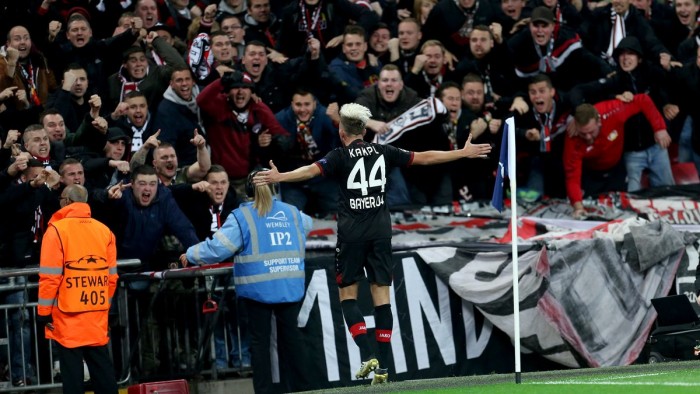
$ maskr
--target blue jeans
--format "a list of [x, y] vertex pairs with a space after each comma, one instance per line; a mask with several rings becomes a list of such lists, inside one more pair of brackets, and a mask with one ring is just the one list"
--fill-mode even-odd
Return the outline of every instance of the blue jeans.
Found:
[[386, 203], [389, 208], [400, 206], [411, 205], [411, 198], [409, 194], [407, 184], [399, 167], [393, 167], [387, 176], [386, 193]]
[[[33, 352], [29, 316], [29, 312], [25, 306], [27, 301], [26, 294], [24, 289], [0, 293], [0, 299], [4, 305], [22, 305], [19, 307], [13, 307], [7, 310], [9, 337], [10, 371], [12, 382], [31, 380], [35, 382], [35, 376], [31, 362]], [[23, 286], [26, 282], [26, 277], [15, 277], [14, 280], [15, 285]], [[2, 318], [5, 318], [4, 313]]]
[[649, 169], [650, 173], [649, 181], [652, 187], [673, 185], [675, 184], [671, 167], [668, 151], [662, 148], [657, 144], [654, 145], [642, 151], [629, 152], [625, 152], [624, 157], [626, 167], [628, 183], [627, 192], [633, 192], [641, 189], [641, 179], [642, 173], [645, 169]]
[[692, 141], [693, 125], [691, 117], [689, 115], [684, 122], [678, 143], [679, 150], [678, 151], [678, 162], [693, 162], [699, 174], [700, 172], [700, 155], [695, 152], [692, 147]]
[[532, 156], [530, 164], [530, 171], [527, 180], [527, 189], [537, 191], [541, 196], [545, 194], [545, 179], [543, 165], [541, 156]]

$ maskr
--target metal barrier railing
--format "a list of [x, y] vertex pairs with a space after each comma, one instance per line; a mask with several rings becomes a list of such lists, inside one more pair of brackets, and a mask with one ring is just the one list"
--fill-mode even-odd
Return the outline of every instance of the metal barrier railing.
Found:
[[[234, 342], [231, 338], [241, 338], [241, 326], [237, 324], [233, 327], [226, 323], [230, 320], [226, 314], [225, 306], [227, 302], [236, 301], [225, 296], [233, 290], [233, 286], [229, 284], [232, 268], [231, 262], [212, 265], [162, 271], [124, 274], [119, 277], [125, 288], [129, 287], [128, 282], [147, 281], [160, 284], [150, 286], [150, 292], [154, 297], [150, 299], [149, 309], [153, 311], [154, 302], [164, 295], [178, 294], [178, 286], [168, 287], [167, 283], [176, 283], [183, 280], [194, 280], [186, 294], [192, 297], [192, 301], [184, 305], [195, 308], [189, 312], [185, 309], [186, 316], [195, 316], [196, 330], [191, 330], [192, 325], [182, 324], [176, 319], [160, 319], [157, 325], [163, 338], [156, 339], [152, 337], [153, 333], [139, 336], [138, 341], [148, 339], [145, 344], [133, 347], [141, 357], [137, 360], [129, 359], [137, 362], [136, 369], [143, 369], [143, 354], [165, 353], [155, 343], [166, 344], [168, 354], [164, 358], [175, 361], [178, 365], [169, 364], [168, 377], [177, 376], [206, 375], [216, 379], [220, 373], [245, 372], [250, 368], [249, 360], [242, 359], [243, 352], [239, 341]], [[237, 353], [240, 357], [237, 364], [232, 359], [231, 353]], [[142, 324], [145, 317], [142, 312], [137, 311], [135, 315], [140, 316], [139, 320]], [[237, 351], [228, 351], [238, 343]], [[136, 303], [137, 308], [145, 305]], [[146, 350], [145, 346], [155, 346]], [[144, 327], [138, 326], [141, 333]], [[145, 327], [151, 331], [154, 327]], [[233, 337], [230, 330], [235, 330]]]
[[[44, 333], [36, 327], [37, 288], [39, 283], [30, 281], [29, 277], [38, 275], [39, 267], [16, 269], [0, 269], [0, 334], [0, 392], [15, 392], [44, 390], [60, 388], [61, 384], [55, 372], [58, 359], [50, 342], [44, 338]], [[122, 362], [118, 365], [115, 361], [115, 367], [119, 372], [118, 380], [121, 385], [131, 382], [133, 366], [132, 361], [135, 347], [132, 338], [131, 326], [136, 324], [138, 335], [141, 322], [138, 318], [140, 312], [137, 307], [134, 314], [130, 313], [130, 298], [129, 282], [143, 280], [165, 283], [174, 280], [225, 277], [232, 273], [231, 264], [219, 264], [210, 266], [168, 270], [160, 272], [134, 273], [121, 274], [116, 298], [118, 307], [110, 314], [111, 354]], [[177, 328], [165, 327], [169, 335], [184, 338], [185, 349], [174, 348], [174, 352], [182, 350], [187, 354], [193, 353], [189, 346], [192, 338], [197, 337], [197, 356], [193, 363], [188, 358], [184, 375], [209, 375], [215, 379], [218, 372], [240, 372], [240, 368], [215, 367], [214, 359], [215, 340], [212, 331], [214, 323], [209, 322], [209, 332], [202, 332], [202, 310], [183, 311], [183, 316], [197, 316], [196, 332], [177, 332]], [[233, 286], [211, 286], [206, 289], [196, 285], [191, 293], [195, 297], [192, 305], [196, 305], [198, 299], [208, 294], [233, 290]], [[139, 259], [119, 260], [117, 264], [120, 269], [139, 266]], [[224, 325], [224, 344], [227, 364], [230, 344], [226, 325]], [[119, 337], [119, 343], [115, 346], [115, 336]], [[207, 361], [212, 361], [212, 366], [205, 365]], [[176, 371], [181, 377], [183, 371]], [[15, 385], [21, 381], [23, 385]], [[225, 306], [225, 300], [220, 306]]]
[[[230, 326], [225, 306], [227, 301], [235, 301], [235, 297], [227, 297], [227, 292], [233, 292], [231, 263], [140, 273], [121, 273], [115, 300], [116, 307], [110, 312], [110, 351], [114, 360], [120, 386], [134, 381], [134, 371], [138, 371], [139, 377], [151, 380], [154, 376], [144, 376], [143, 361], [144, 349], [143, 334], [152, 334], [148, 319], [152, 317], [154, 299], [149, 299], [147, 304], [137, 302], [140, 296], [160, 296], [173, 294], [166, 284], [192, 280], [192, 287], [185, 295], [192, 298], [184, 304], [195, 307], [191, 310], [184, 309], [178, 316], [171, 316], [165, 321], [157, 321], [157, 330], [165, 333], [166, 349], [162, 349], [169, 360], [179, 360], [178, 368], [166, 370], [163, 378], [186, 377], [200, 375], [215, 379], [222, 373], [247, 372], [250, 367], [247, 360], [239, 359], [239, 366], [231, 366], [231, 347], [236, 346], [231, 338], [241, 338], [241, 325]], [[46, 340], [36, 323], [37, 291], [38, 283], [30, 281], [30, 277], [38, 275], [39, 267], [17, 269], [0, 269], [0, 302], [0, 328], [0, 392], [14, 392], [46, 390], [60, 388], [61, 384], [56, 373], [58, 358], [50, 341]], [[132, 284], [141, 281], [155, 287], [155, 293], [134, 290]], [[118, 260], [119, 269], [140, 266], [140, 260]], [[168, 304], [170, 297], [164, 297], [166, 308], [171, 308]], [[179, 321], [188, 323], [183, 326], [173, 325]], [[238, 341], [238, 356], [243, 353]], [[20, 379], [24, 385], [16, 385]], [[142, 311], [144, 304], [148, 309]]]

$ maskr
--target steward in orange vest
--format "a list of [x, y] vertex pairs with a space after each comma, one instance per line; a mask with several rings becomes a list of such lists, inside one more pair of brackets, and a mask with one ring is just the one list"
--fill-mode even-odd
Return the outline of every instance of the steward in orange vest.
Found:
[[115, 236], [105, 225], [92, 218], [90, 208], [87, 203], [87, 190], [80, 185], [68, 185], [61, 194], [61, 209], [52, 216], [42, 242], [40, 268], [38, 313], [37, 322], [46, 324], [45, 332], [46, 338], [55, 340], [58, 344], [63, 388], [65, 393], [82, 392], [83, 374], [82, 359], [86, 361], [96, 393], [118, 393], [111, 359], [107, 350], [108, 338], [108, 314], [117, 283], [116, 248]]

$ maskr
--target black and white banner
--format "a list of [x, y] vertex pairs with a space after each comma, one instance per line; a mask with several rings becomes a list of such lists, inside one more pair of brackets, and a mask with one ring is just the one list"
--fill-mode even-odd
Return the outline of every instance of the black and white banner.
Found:
[[[392, 381], [466, 375], [512, 372], [514, 368], [513, 348], [507, 335], [492, 326], [473, 305], [457, 296], [415, 252], [394, 253], [394, 282], [391, 289], [391, 300], [394, 323], [392, 338], [393, 359], [389, 366]], [[353, 377], [361, 362], [359, 351], [345, 325], [341, 311], [334, 271], [333, 257], [307, 258], [307, 290], [298, 320], [306, 342], [307, 353], [296, 358], [299, 362], [304, 363], [309, 375], [305, 378], [317, 386], [302, 389], [316, 389], [369, 383], [369, 381], [358, 381]], [[359, 302], [366, 320], [370, 342], [374, 343], [374, 317], [367, 283], [361, 283]], [[523, 370], [551, 369], [554, 365], [536, 354], [524, 356]], [[273, 377], [279, 377], [278, 366], [273, 365]]]

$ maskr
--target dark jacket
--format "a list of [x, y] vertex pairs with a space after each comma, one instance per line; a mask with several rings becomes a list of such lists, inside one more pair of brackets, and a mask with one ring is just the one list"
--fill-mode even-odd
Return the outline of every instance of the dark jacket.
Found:
[[536, 50], [532, 35], [529, 29], [522, 30], [508, 41], [508, 45], [515, 63], [515, 72], [520, 82], [520, 90], [526, 91], [526, 84], [531, 77], [540, 73], [546, 73], [552, 80], [553, 85], [559, 89], [567, 91], [577, 84], [597, 79], [603, 77], [612, 71], [611, 67], [599, 57], [595, 56], [583, 47], [579, 37], [572, 29], [566, 26], [560, 26], [554, 32], [555, 36], [551, 56], [551, 68], [546, 68]]
[[[42, 235], [51, 216], [59, 207], [59, 202], [55, 195], [44, 185], [34, 188], [28, 183], [12, 184], [6, 191], [0, 193], [0, 204], [4, 207], [10, 207], [0, 219], [0, 267], [23, 267], [27, 265], [37, 265], [39, 261], [39, 255]], [[37, 218], [36, 213], [38, 208], [40, 209], [41, 215], [39, 222], [40, 228], [37, 235], [32, 231], [35, 227]]]
[[[345, 28], [351, 20], [363, 27], [368, 34], [372, 33], [380, 19], [375, 12], [346, 0], [325, 0], [319, 3], [322, 7], [317, 25], [312, 34], [321, 42], [321, 48], [326, 48], [326, 44], [333, 38], [342, 34]], [[289, 58], [300, 56], [307, 52], [307, 45], [308, 33], [302, 29], [302, 13], [298, 2], [293, 1], [282, 12], [282, 23], [277, 44], [277, 49]], [[324, 50], [325, 58], [332, 58], [333, 50]], [[307, 11], [309, 15], [313, 14], [313, 7], [308, 7]]]
[[72, 63], [77, 63], [84, 67], [87, 73], [90, 88], [100, 91], [105, 87], [108, 76], [115, 72], [118, 67], [114, 70], [110, 68], [121, 63], [116, 59], [121, 59], [122, 53], [133, 44], [137, 37], [130, 29], [116, 36], [101, 40], [91, 39], [84, 47], [76, 48], [66, 39], [64, 34], [59, 34], [53, 43], [49, 45], [45, 53], [56, 75], [62, 76], [66, 66]]
[[[454, 1], [440, 1], [434, 6], [421, 30], [423, 33], [423, 42], [432, 39], [438, 40], [445, 45], [446, 49], [459, 59], [469, 56], [469, 41], [468, 32], [459, 32], [467, 18], [464, 12]], [[481, 0], [477, 2], [478, 6], [474, 16], [473, 26], [482, 25], [488, 26], [495, 21], [498, 11], [493, 5], [493, 2]]]
[[[149, 108], [158, 108], [158, 105], [163, 98], [163, 94], [169, 85], [170, 78], [173, 67], [184, 67], [186, 64], [182, 56], [170, 45], [163, 38], [157, 38], [153, 40], [153, 46], [156, 52], [167, 64], [161, 67], [150, 61], [149, 62], [149, 69], [147, 74], [138, 84], [137, 90], [143, 92], [146, 97]], [[111, 75], [107, 80], [108, 88], [108, 92], [103, 99], [103, 107], [109, 111], [113, 111], [122, 99], [123, 82], [131, 82], [122, 66], [119, 72]]]
[[114, 202], [119, 213], [118, 222], [115, 228], [115, 233], [117, 241], [118, 258], [137, 258], [143, 261], [142, 269], [146, 270], [150, 269], [150, 262], [157, 257], [154, 254], [161, 238], [166, 234], [174, 234], [186, 249], [198, 242], [193, 226], [179, 208], [169, 189], [159, 184], [156, 197], [147, 208], [138, 205], [134, 198], [133, 193], [128, 191], [123, 194], [122, 198]]
[[356, 63], [348, 61], [343, 53], [331, 61], [329, 65], [329, 70], [335, 79], [340, 82], [338, 96], [338, 100], [340, 104], [354, 101], [363, 89], [376, 83], [378, 79], [380, 67], [371, 66], [366, 59], [364, 68], [358, 68]]
[[[401, 91], [397, 100], [393, 103], [387, 103], [382, 100], [377, 86], [375, 85], [364, 89], [357, 98], [355, 102], [369, 108], [372, 114], [372, 119], [380, 121], [387, 122], [394, 119], [415, 105], [421, 100], [413, 89], [406, 87]], [[371, 141], [374, 137], [375, 133], [368, 129], [365, 135], [365, 141]]]
[[196, 127], [201, 133], [203, 129], [200, 124], [197, 115], [184, 105], [176, 103], [167, 99], [163, 99], [159, 105], [155, 118], [153, 128], [155, 130], [161, 130], [160, 141], [171, 143], [177, 152], [179, 166], [188, 165], [197, 161], [196, 147], [189, 142], [194, 136], [194, 130]]
[[[611, 34], [613, 26], [611, 15], [611, 5], [599, 8], [592, 12], [591, 18], [584, 25], [583, 30], [586, 32], [584, 38], [584, 43], [589, 50], [596, 56], [604, 57], [610, 43]], [[640, 11], [637, 10], [634, 6], [630, 5], [627, 17], [624, 19], [625, 25], [625, 32], [627, 36], [634, 36], [638, 38], [643, 48], [645, 57], [653, 61], [658, 61], [660, 53], [669, 53], [669, 52], [655, 34], [653, 30]]]
[[[211, 201], [207, 193], [194, 191], [191, 184], [178, 184], [171, 187], [173, 196], [181, 210], [190, 221], [194, 227], [198, 239], [201, 241], [211, 237], [212, 233], [211, 231], [212, 217], [211, 209], [212, 205]], [[243, 201], [236, 193], [234, 187], [229, 188], [220, 213], [220, 223], [223, 224], [232, 210], [236, 209]]]
[[[666, 74], [657, 66], [648, 62], [643, 62], [629, 74], [618, 67], [614, 75], [607, 78], [581, 85], [576, 89], [582, 91], [587, 101], [593, 103], [613, 99], [618, 95], [628, 91], [634, 94], [645, 93], [650, 96], [659, 110], [668, 103], [668, 95], [665, 88]], [[625, 151], [640, 151], [655, 145], [654, 132], [643, 114], [636, 114], [628, 119], [625, 124]]]

